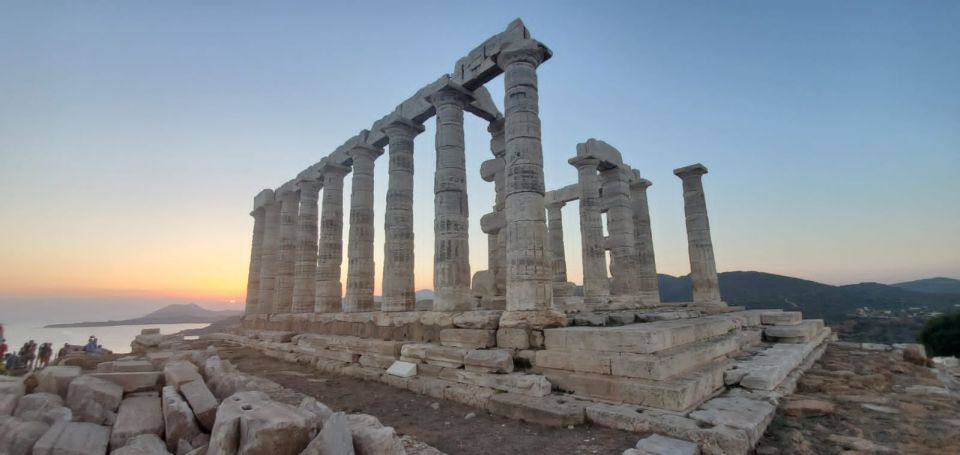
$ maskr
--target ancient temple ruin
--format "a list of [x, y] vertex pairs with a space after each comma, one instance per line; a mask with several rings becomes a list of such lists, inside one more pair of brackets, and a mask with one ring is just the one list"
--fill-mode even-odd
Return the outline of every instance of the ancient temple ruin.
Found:
[[[262, 191], [254, 198], [254, 224], [244, 326], [251, 336], [235, 340], [273, 355], [482, 407], [492, 412], [548, 424], [569, 425], [589, 422], [637, 431], [655, 431], [696, 442], [708, 453], [739, 453], [753, 446], [772, 416], [778, 397], [790, 392], [800, 372], [820, 355], [831, 332], [818, 320], [803, 320], [798, 312], [751, 310], [729, 306], [721, 298], [702, 182], [708, 168], [698, 163], [674, 170], [682, 182], [694, 301], [665, 304], [660, 302], [647, 196], [648, 181], [611, 145], [592, 138], [578, 145], [567, 161], [577, 169], [577, 181], [550, 191], [544, 180], [536, 69], [552, 55], [518, 19], [457, 61], [452, 72], [423, 87], [393, 110], [279, 187]], [[417, 303], [414, 289], [413, 202], [414, 140], [435, 117], [437, 158], [434, 173], [434, 300]], [[478, 219], [487, 240], [487, 268], [472, 274], [469, 261], [464, 118], [468, 112], [489, 122], [491, 158], [483, 163], [478, 175], [496, 191], [495, 207]], [[578, 200], [583, 270], [582, 296], [568, 279], [563, 238], [562, 207]], [[374, 166], [386, 150], [389, 174], [385, 207], [383, 264], [374, 263]], [[502, 114], [484, 86], [502, 76], [505, 92]], [[348, 231], [344, 239], [343, 178], [352, 173]], [[382, 300], [374, 300], [375, 267], [383, 267]], [[387, 373], [399, 363], [416, 365], [413, 375]], [[341, 277], [343, 246], [347, 245], [347, 277]]]

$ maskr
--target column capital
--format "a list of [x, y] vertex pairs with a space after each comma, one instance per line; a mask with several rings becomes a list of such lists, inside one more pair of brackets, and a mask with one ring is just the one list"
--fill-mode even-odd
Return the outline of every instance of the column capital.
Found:
[[297, 183], [297, 186], [301, 193], [301, 197], [304, 193], [311, 194], [317, 194], [323, 186], [323, 182], [320, 180], [302, 180]]
[[503, 134], [505, 130], [505, 119], [502, 115], [489, 122], [487, 129], [488, 132], [495, 135], [498, 134]]
[[447, 81], [432, 93], [426, 95], [425, 99], [436, 108], [442, 105], [451, 104], [455, 103], [462, 108], [474, 101], [475, 97], [469, 90], [453, 82]]
[[600, 160], [596, 158], [588, 156], [578, 156], [568, 160], [568, 163], [572, 165], [578, 169], [590, 168], [591, 166], [595, 171], [599, 166]]
[[630, 183], [631, 188], [635, 188], [637, 189], [644, 190], [652, 185], [652, 182], [644, 178], [640, 178], [635, 180]]
[[272, 203], [275, 199], [275, 195], [273, 189], [265, 189], [260, 192], [254, 197], [254, 210], [264, 207], [268, 204]]
[[368, 158], [372, 161], [384, 153], [383, 148], [377, 147], [368, 144], [356, 143], [346, 152], [348, 156], [354, 159], [359, 158]]
[[703, 164], [698, 163], [684, 167], [678, 168], [673, 171], [675, 175], [682, 179], [693, 177], [698, 177], [703, 175], [708, 172], [707, 168]]
[[392, 139], [405, 136], [414, 137], [426, 130], [424, 126], [402, 117], [397, 116], [387, 122], [381, 129], [382, 132], [387, 135], [389, 139]]
[[344, 178], [350, 171], [352, 167], [344, 165], [333, 163], [326, 163], [320, 171], [321, 175], [325, 180], [327, 176], [328, 177], [339, 178]]
[[566, 202], [562, 201], [554, 201], [550, 202], [546, 202], [545, 206], [548, 211], [561, 209], [566, 206]]
[[536, 67], [548, 59], [552, 56], [552, 51], [540, 42], [532, 39], [524, 39], [510, 44], [497, 55], [496, 60], [498, 66], [504, 70], [513, 63], [522, 62], [528, 63]]

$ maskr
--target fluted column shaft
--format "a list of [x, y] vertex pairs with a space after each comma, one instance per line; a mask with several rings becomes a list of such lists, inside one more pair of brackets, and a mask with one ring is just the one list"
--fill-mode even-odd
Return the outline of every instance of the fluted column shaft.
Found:
[[686, 226], [688, 239], [688, 247], [691, 269], [691, 277], [694, 303], [703, 304], [722, 304], [714, 254], [711, 237], [704, 192], [702, 184], [702, 175], [707, 173], [707, 168], [698, 164], [675, 170], [674, 173], [682, 179]]
[[276, 279], [275, 300], [273, 304], [273, 314], [290, 313], [292, 308], [296, 244], [296, 228], [299, 206], [299, 191], [290, 191], [280, 196], [281, 205], [280, 212], [280, 242], [276, 273]]
[[276, 285], [276, 275], [280, 243], [280, 201], [268, 203], [265, 207], [265, 227], [260, 266], [260, 275], [258, 299], [258, 314], [269, 314], [273, 311]]
[[316, 290], [315, 282], [316, 277], [318, 242], [318, 198], [322, 183], [318, 181], [304, 181], [299, 183], [300, 191], [300, 205], [298, 215], [295, 254], [294, 284], [292, 309], [292, 313], [314, 313]]
[[623, 169], [617, 168], [600, 170], [603, 204], [607, 211], [607, 229], [609, 237], [607, 245], [610, 250], [611, 263], [610, 268], [610, 291], [612, 295], [627, 295], [634, 296], [639, 293], [637, 258], [635, 252], [635, 235], [633, 219], [633, 211], [630, 199], [629, 182]]
[[[488, 131], [491, 135], [491, 150], [496, 159], [500, 161], [500, 169], [494, 176], [495, 191], [495, 204], [494, 208], [496, 212], [505, 212], [505, 152], [505, 118], [499, 117], [488, 124]], [[502, 229], [491, 235], [488, 241], [488, 248], [492, 254], [488, 260], [495, 275], [495, 282], [498, 290], [502, 292], [506, 290], [507, 259], [506, 250], [506, 232]]]
[[251, 212], [254, 222], [251, 251], [245, 307], [245, 314], [249, 315], [257, 313], [258, 308], [261, 259], [265, 228], [265, 224], [266, 212], [264, 208], [260, 207]]
[[566, 204], [562, 202], [549, 204], [546, 206], [547, 212], [551, 259], [552, 279], [554, 283], [566, 283], [567, 279], [565, 255], [565, 250], [563, 238], [562, 209]]
[[343, 312], [368, 312], [374, 309], [373, 299], [375, 266], [373, 257], [374, 241], [374, 213], [373, 209], [374, 171], [374, 160], [383, 151], [358, 145], [348, 152], [353, 159], [348, 256], [348, 269], [346, 293], [343, 303]]
[[469, 214], [466, 187], [466, 166], [463, 123], [464, 119], [464, 107], [471, 99], [470, 94], [448, 85], [428, 97], [436, 109], [436, 169], [434, 191], [435, 212], [434, 225], [435, 238], [434, 257], [434, 311], [453, 311], [469, 309], [471, 276], [469, 258]]
[[329, 313], [340, 312], [342, 308], [342, 296], [341, 269], [343, 254], [343, 181], [345, 176], [349, 171], [349, 167], [328, 164], [324, 170], [322, 203], [320, 219], [320, 232], [317, 257], [316, 282], [315, 313]]
[[[505, 135], [505, 196], [507, 272], [506, 312], [536, 311], [540, 313], [549, 311], [552, 303], [552, 291], [551, 274], [546, 252], [547, 234], [545, 215], [543, 160], [537, 77], [536, 69], [549, 55], [549, 50], [531, 39], [512, 44], [498, 56], [498, 64], [504, 71], [505, 93], [504, 97]], [[520, 316], [504, 314], [501, 323]]]
[[651, 184], [650, 180], [638, 179], [631, 184], [631, 202], [633, 206], [633, 215], [635, 230], [635, 248], [638, 260], [638, 275], [639, 291], [642, 302], [646, 305], [658, 305], [660, 302], [657, 273], [653, 243], [651, 223], [647, 195], [647, 189]]
[[589, 308], [602, 308], [606, 303], [610, 294], [610, 287], [607, 273], [606, 252], [604, 245], [604, 237], [600, 195], [600, 182], [597, 172], [598, 160], [593, 158], [574, 158], [569, 162], [578, 168], [578, 184], [581, 192], [579, 203], [583, 273], [584, 303]]
[[389, 139], [389, 176], [385, 214], [385, 234], [382, 290], [383, 296], [381, 311], [411, 311], [415, 309], [416, 299], [414, 283], [414, 243], [413, 218], [414, 137], [424, 130], [423, 126], [406, 121], [396, 121], [383, 128]]

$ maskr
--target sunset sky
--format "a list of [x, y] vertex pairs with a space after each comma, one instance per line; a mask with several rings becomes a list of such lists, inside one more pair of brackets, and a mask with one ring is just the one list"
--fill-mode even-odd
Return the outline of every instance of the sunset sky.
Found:
[[[67, 2], [0, 2], [0, 316], [39, 310], [60, 318], [107, 301], [122, 316], [159, 303], [203, 302], [220, 307], [240, 306], [244, 296], [252, 226], [251, 199], [262, 188], [277, 187], [388, 112], [422, 86], [451, 71], [456, 60], [518, 16], [555, 55], [539, 69], [546, 184], [551, 189], [576, 182], [576, 169], [567, 164], [577, 143], [593, 137], [609, 142], [653, 184], [649, 193], [658, 271], [674, 275], [688, 274], [681, 187], [672, 169], [700, 161], [711, 170], [704, 178], [719, 271], [756, 270], [839, 284], [867, 281], [892, 282], [935, 276], [960, 277], [960, 5], [956, 1], [676, 2], [342, 2], [133, 1]], [[432, 288], [434, 125], [432, 119], [415, 142], [416, 287]], [[486, 269], [486, 241], [478, 222], [493, 204], [493, 185], [479, 179], [479, 163], [491, 157], [485, 122], [468, 114], [466, 128], [472, 269]], [[570, 279], [581, 281], [577, 205], [563, 209]], [[376, 161], [376, 261], [381, 266], [387, 160]], [[503, 83], [500, 77], [487, 85], [502, 110]]]

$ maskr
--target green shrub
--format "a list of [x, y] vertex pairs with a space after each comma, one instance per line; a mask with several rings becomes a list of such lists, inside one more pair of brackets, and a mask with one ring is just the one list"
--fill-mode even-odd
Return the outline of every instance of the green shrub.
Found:
[[956, 312], [934, 317], [927, 321], [919, 337], [919, 341], [924, 345], [929, 353], [934, 356], [956, 356], [960, 357], [960, 311]]

